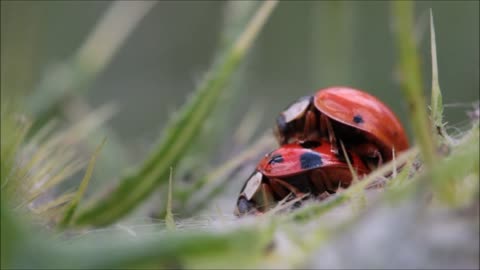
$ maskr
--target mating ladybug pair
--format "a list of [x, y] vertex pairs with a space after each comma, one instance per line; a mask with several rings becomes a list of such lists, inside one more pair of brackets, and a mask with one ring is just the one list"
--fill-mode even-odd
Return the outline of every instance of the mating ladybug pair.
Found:
[[[347, 157], [356, 173], [361, 177], [383, 163], [391, 160], [394, 152], [401, 152], [409, 147], [407, 137], [401, 124], [393, 112], [383, 103], [372, 95], [356, 89], [345, 87], [332, 87], [319, 90], [314, 96], [302, 97], [279, 115], [276, 122], [275, 135], [281, 147], [266, 155], [259, 163], [256, 169], [243, 186], [237, 201], [235, 214], [239, 216], [246, 214], [255, 214], [262, 213], [273, 207], [280, 201], [291, 195], [296, 198], [309, 194], [317, 197], [325, 193], [332, 194], [340, 187], [345, 188], [349, 186], [352, 180], [352, 175], [347, 162]], [[342, 151], [341, 144], [345, 145], [346, 153]]]

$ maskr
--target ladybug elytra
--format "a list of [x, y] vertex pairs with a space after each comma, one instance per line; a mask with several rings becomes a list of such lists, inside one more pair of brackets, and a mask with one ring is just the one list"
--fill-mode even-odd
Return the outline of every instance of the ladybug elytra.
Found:
[[407, 136], [400, 122], [394, 113], [383, 103], [375, 97], [363, 91], [347, 87], [330, 87], [319, 90], [314, 96], [304, 97], [295, 102], [279, 115], [276, 121], [275, 134], [280, 145], [295, 142], [300, 142], [328, 138], [332, 144], [332, 151], [338, 153], [338, 140], [342, 141], [353, 151], [359, 154], [362, 158], [373, 159], [377, 161], [377, 165], [392, 159], [392, 150], [399, 152], [406, 150], [409, 146]]

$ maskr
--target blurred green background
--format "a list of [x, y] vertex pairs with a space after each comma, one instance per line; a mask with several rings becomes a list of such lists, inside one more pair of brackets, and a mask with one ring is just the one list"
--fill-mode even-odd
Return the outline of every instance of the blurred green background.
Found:
[[[237, 90], [230, 105], [226, 106], [225, 125], [210, 134], [215, 147], [209, 155], [220, 154], [230, 142], [230, 138], [247, 112], [255, 105], [261, 122], [254, 134], [259, 134], [271, 128], [276, 115], [291, 102], [302, 96], [331, 85], [348, 85], [373, 93], [390, 106], [399, 116], [411, 135], [411, 130], [407, 121], [406, 107], [400, 92], [395, 49], [391, 26], [391, 8], [389, 2], [284, 1], [280, 3], [260, 35], [232, 86]], [[145, 157], [167, 120], [186, 100], [211, 64], [220, 40], [226, 1], [160, 1], [153, 6], [120, 47], [110, 62], [82, 94], [93, 109], [111, 101], [119, 106], [119, 110], [107, 124], [111, 127], [119, 141], [128, 151], [128, 162], [138, 163]], [[14, 94], [29, 97], [52, 66], [68, 60], [84, 42], [111, 3], [106, 1], [1, 1], [1, 55], [2, 95]], [[479, 100], [479, 1], [422, 1], [416, 3], [417, 35], [421, 50], [425, 90], [428, 97], [430, 88], [429, 8], [433, 10], [436, 28], [440, 81], [444, 97], [446, 120], [454, 127], [462, 127], [472, 103]]]
[[[406, 108], [402, 102], [396, 76], [395, 49], [392, 41], [389, 2], [370, 2], [288, 1], [280, 4], [249, 55], [240, 81], [234, 85], [242, 90], [235, 104], [232, 122], [236, 124], [252, 102], [260, 102], [264, 109], [262, 128], [269, 128], [276, 114], [299, 96], [311, 93], [319, 88], [331, 85], [349, 85], [372, 92], [392, 107], [405, 124]], [[155, 138], [169, 114], [181, 105], [208, 67], [216, 49], [225, 1], [161, 1], [153, 7], [122, 46], [111, 62], [90, 88], [87, 97], [94, 107], [112, 101], [120, 105], [120, 110], [110, 124], [125, 143], [137, 146], [148, 144]], [[2, 1], [1, 27], [2, 33], [2, 88], [23, 93], [32, 91], [49, 65], [66, 59], [80, 46], [110, 3], [106, 1]], [[417, 3], [418, 33], [420, 40], [425, 79], [430, 77], [428, 9], [433, 8], [436, 26], [440, 78], [446, 104], [460, 103], [466, 104], [479, 99], [479, 1], [422, 1]], [[448, 122], [455, 123], [465, 118], [464, 108], [446, 108]], [[426, 89], [430, 89], [430, 81], [425, 80]]]

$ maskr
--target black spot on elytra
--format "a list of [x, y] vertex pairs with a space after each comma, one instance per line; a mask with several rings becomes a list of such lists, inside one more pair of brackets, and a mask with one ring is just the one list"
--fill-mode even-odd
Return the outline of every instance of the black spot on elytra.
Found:
[[362, 116], [358, 114], [353, 117], [353, 122], [357, 124], [363, 123], [364, 121], [362, 117], [360, 117]]
[[269, 164], [280, 163], [284, 162], [284, 159], [282, 155], [278, 154], [274, 155], [273, 155], [270, 159], [268, 163]]
[[315, 148], [321, 146], [321, 142], [317, 141], [305, 141], [307, 142], [303, 142], [299, 144], [304, 148]]
[[314, 152], [309, 152], [302, 154], [300, 157], [301, 168], [303, 169], [307, 169], [314, 168], [321, 166], [323, 163], [322, 159], [320, 155]]

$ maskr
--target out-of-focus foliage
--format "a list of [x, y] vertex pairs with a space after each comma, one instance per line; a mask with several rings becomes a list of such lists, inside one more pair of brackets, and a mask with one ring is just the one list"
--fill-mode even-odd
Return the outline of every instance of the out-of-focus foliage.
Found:
[[[77, 1], [1, 1], [1, 268], [72, 268], [99, 269], [126, 268], [355, 268], [479, 268], [479, 202], [479, 3], [474, 1], [390, 2], [298, 1], [265, 2], [249, 1]], [[399, 115], [410, 134], [411, 148], [352, 186], [321, 202], [309, 201], [295, 211], [286, 210], [292, 201], [262, 216], [237, 219], [232, 214], [238, 192], [260, 156], [275, 148], [270, 130], [279, 111], [299, 97], [333, 84], [354, 86], [377, 95]], [[371, 185], [387, 181], [383, 189], [367, 189]], [[391, 178], [383, 177], [394, 169]]]

